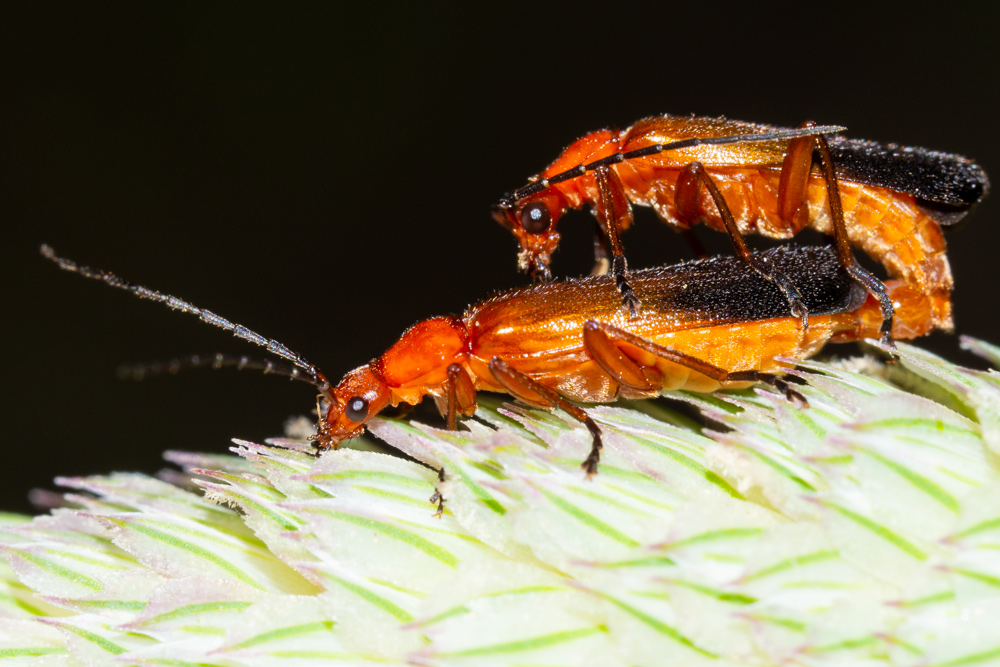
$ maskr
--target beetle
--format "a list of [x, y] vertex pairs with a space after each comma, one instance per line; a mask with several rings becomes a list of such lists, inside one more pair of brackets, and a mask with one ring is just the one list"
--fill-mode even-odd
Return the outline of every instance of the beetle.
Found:
[[[435, 317], [414, 324], [382, 355], [348, 373], [334, 386], [316, 367], [284, 345], [187, 302], [61, 258], [47, 245], [41, 253], [62, 268], [181, 310], [261, 346], [295, 366], [288, 374], [314, 383], [327, 409], [321, 411], [314, 444], [322, 452], [362, 433], [366, 423], [389, 406], [417, 403], [431, 395], [453, 429], [458, 415], [470, 416], [475, 412], [477, 391], [505, 392], [532, 406], [561, 409], [590, 429], [593, 445], [582, 465], [588, 476], [597, 473], [602, 445], [601, 428], [573, 401], [592, 403], [652, 397], [665, 390], [682, 388], [702, 392], [763, 382], [783, 392], [790, 401], [806, 402], [791, 385], [801, 378], [780, 376], [788, 367], [776, 357], [795, 360], [811, 356], [829, 340], [852, 341], [879, 335], [881, 311], [844, 269], [835, 248], [784, 246], [754, 254], [757, 260], [791, 277], [809, 313], [809, 328], [802, 328], [780, 289], [734, 257], [718, 257], [634, 272], [635, 290], [647, 306], [634, 318], [621, 310], [618, 288], [610, 276], [569, 279], [506, 291], [469, 306], [462, 316]], [[899, 335], [906, 337], [909, 296], [906, 285], [889, 282], [890, 294], [902, 303]]]
[[[516, 236], [520, 245], [519, 266], [541, 280], [550, 279], [549, 261], [560, 240], [555, 226], [566, 210], [590, 205], [596, 215], [595, 272], [611, 269], [620, 287], [624, 304], [634, 311], [641, 301], [633, 294], [619, 233], [632, 225], [632, 205], [651, 206], [665, 223], [690, 237], [689, 228], [699, 222], [728, 233], [743, 260], [752, 264], [752, 256], [741, 236], [755, 232], [773, 238], [790, 238], [807, 226], [835, 236], [843, 265], [882, 303], [885, 335], [892, 327], [893, 308], [878, 279], [857, 265], [847, 246], [856, 245], [885, 267], [889, 276], [900, 278], [923, 295], [930, 309], [922, 314], [930, 328], [952, 329], [952, 277], [941, 229], [955, 224], [988, 193], [988, 178], [979, 166], [964, 157], [922, 149], [824, 135], [843, 128], [818, 127], [808, 122], [793, 130], [726, 119], [664, 115], [642, 119], [624, 130], [603, 129], [578, 139], [527, 185], [502, 197], [493, 216]], [[783, 278], [757, 265], [755, 270], [782, 285]], [[793, 290], [783, 289], [793, 307], [802, 312]]]

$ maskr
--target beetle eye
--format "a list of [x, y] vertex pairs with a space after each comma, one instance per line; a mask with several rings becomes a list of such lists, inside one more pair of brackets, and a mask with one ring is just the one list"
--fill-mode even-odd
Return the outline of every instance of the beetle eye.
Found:
[[368, 401], [360, 397], [353, 397], [348, 402], [345, 409], [345, 414], [350, 421], [361, 422], [368, 416]]
[[552, 220], [551, 215], [546, 205], [541, 202], [538, 201], [527, 204], [520, 212], [520, 221], [524, 229], [531, 234], [539, 234], [546, 231], [550, 227]]

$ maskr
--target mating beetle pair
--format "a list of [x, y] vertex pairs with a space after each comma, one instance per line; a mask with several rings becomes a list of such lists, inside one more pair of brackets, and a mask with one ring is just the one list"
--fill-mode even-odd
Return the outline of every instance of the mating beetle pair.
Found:
[[[582, 466], [589, 475], [597, 471], [602, 444], [600, 427], [574, 401], [593, 403], [653, 396], [666, 389], [704, 391], [763, 382], [804, 403], [776, 358], [803, 359], [817, 352], [826, 341], [910, 338], [951, 326], [951, 276], [940, 229], [959, 220], [987, 192], [987, 178], [976, 164], [958, 156], [823, 136], [841, 128], [807, 125], [791, 130], [713, 119], [664, 116], [643, 120], [622, 132], [600, 131], [578, 140], [534, 181], [500, 200], [493, 215], [520, 240], [520, 266], [542, 279], [549, 278], [549, 258], [560, 240], [555, 226], [566, 209], [591, 205], [600, 231], [594, 254], [600, 276], [540, 284], [503, 293], [469, 307], [461, 317], [435, 317], [412, 326], [386, 353], [331, 384], [317, 368], [285, 346], [181, 300], [59, 258], [46, 245], [42, 253], [65, 268], [189, 313], [261, 346], [292, 364], [288, 373], [314, 383], [325, 405], [314, 442], [321, 451], [360, 434], [367, 422], [389, 405], [414, 404], [431, 395], [453, 428], [457, 415], [472, 415], [479, 390], [506, 392], [528, 405], [562, 409], [589, 428], [594, 443]], [[630, 272], [619, 235], [632, 223], [632, 204], [652, 206], [665, 221], [683, 232], [699, 221], [727, 232], [738, 250], [735, 257], [696, 260], [674, 266]], [[784, 247], [761, 253], [750, 252], [742, 235], [755, 232], [778, 238], [790, 237], [807, 225], [831, 233], [836, 244], [829, 248]], [[854, 244], [884, 265], [891, 279], [884, 283], [858, 265], [850, 250]]]

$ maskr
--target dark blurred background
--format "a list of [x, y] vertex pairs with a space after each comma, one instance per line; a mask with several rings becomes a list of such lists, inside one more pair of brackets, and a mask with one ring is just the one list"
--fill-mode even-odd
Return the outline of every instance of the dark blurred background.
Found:
[[[361, 8], [359, 3], [259, 7], [252, 3], [65, 3], [6, 3], [0, 14], [0, 207], [3, 223], [4, 382], [0, 509], [30, 510], [26, 493], [58, 476], [159, 468], [165, 448], [223, 452], [232, 436], [258, 440], [279, 433], [287, 416], [308, 413], [314, 402], [311, 388], [251, 373], [197, 371], [132, 384], [116, 379], [119, 363], [166, 359], [183, 353], [224, 351], [259, 355], [259, 351], [189, 317], [59, 271], [37, 254], [43, 240], [67, 256], [183, 298], [280, 340], [336, 377], [382, 352], [408, 325], [425, 316], [460, 311], [472, 301], [525, 280], [515, 272], [515, 242], [489, 218], [489, 204], [550, 162], [568, 142], [589, 131], [661, 112], [709, 114], [792, 127], [806, 119], [847, 125], [848, 135], [966, 154], [1000, 175], [997, 133], [997, 16], [955, 3], [942, 13], [836, 13], [827, 2], [737, 15], [710, 3], [605, 4], [597, 11], [577, 5], [502, 7], [487, 17], [472, 3]], [[955, 311], [958, 331], [997, 342], [1000, 197], [994, 196], [949, 238], [956, 280]], [[687, 258], [680, 240], [645, 211], [625, 240], [634, 267]], [[566, 239], [554, 267], [561, 274], [584, 273], [590, 264], [590, 214], [580, 212], [560, 225]], [[957, 337], [940, 334], [921, 343], [950, 358], [975, 363], [958, 349]], [[700, 234], [725, 251], [725, 238]]]

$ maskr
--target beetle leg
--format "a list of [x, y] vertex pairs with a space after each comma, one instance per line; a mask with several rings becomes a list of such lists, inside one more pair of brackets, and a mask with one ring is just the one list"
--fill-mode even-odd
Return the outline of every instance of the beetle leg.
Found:
[[641, 305], [628, 280], [628, 268], [618, 231], [629, 228], [633, 219], [631, 206], [617, 173], [607, 166], [602, 166], [595, 169], [595, 179], [598, 191], [595, 210], [598, 220], [609, 243], [612, 259], [611, 270], [623, 300], [623, 305], [628, 307], [633, 318]]
[[858, 264], [852, 253], [845, 224], [839, 189], [827, 140], [822, 134], [815, 137], [819, 151], [827, 185], [827, 197], [834, 228], [835, 241], [841, 263], [855, 281], [859, 283], [879, 301], [883, 320], [880, 330], [882, 334], [881, 341], [889, 348], [893, 359], [898, 358], [898, 352], [891, 336], [894, 314], [894, 307], [883, 282]]
[[[456, 413], [460, 413], [466, 416], [470, 416], [475, 412], [477, 403], [474, 385], [468, 374], [460, 364], [455, 363], [448, 365], [447, 372], [444, 413], [446, 417], [448, 430], [456, 430]], [[440, 484], [444, 482], [445, 476], [444, 467], [438, 469], [438, 483], [435, 487], [433, 495], [429, 498], [429, 502], [438, 504], [434, 516], [439, 518], [443, 515], [445, 499], [440, 490]]]
[[[786, 150], [779, 182], [778, 195], [778, 212], [781, 220], [792, 225], [792, 232], [796, 233], [806, 226], [808, 219], [808, 209], [805, 205], [807, 198], [808, 182], [813, 162], [813, 148], [816, 140], [810, 136], [797, 138], [790, 141]], [[805, 127], [813, 125], [810, 120], [799, 127]]]
[[445, 414], [447, 421], [448, 430], [456, 430], [456, 411], [466, 416], [470, 416], [475, 412], [477, 403], [474, 385], [468, 374], [460, 364], [454, 363], [447, 367]]
[[589, 275], [594, 276], [602, 276], [607, 274], [610, 268], [610, 254], [607, 237], [604, 233], [602, 223], [595, 217], [594, 250], [594, 256], [595, 262]]
[[772, 271], [756, 257], [752, 253], [739, 230], [734, 217], [722, 194], [702, 163], [695, 161], [686, 165], [679, 174], [675, 193], [675, 204], [678, 214], [687, 221], [691, 221], [699, 217], [700, 185], [704, 184], [715, 204], [738, 254], [742, 261], [764, 278], [773, 283], [780, 289], [789, 305], [792, 314], [800, 317], [802, 328], [808, 330], [808, 313], [798, 289], [787, 276]]
[[706, 259], [709, 255], [703, 244], [700, 241], [691, 229], [683, 229], [680, 232], [697, 259]]
[[551, 409], [559, 408], [586, 426], [593, 437], [591, 450], [581, 466], [589, 478], [597, 473], [600, 456], [600, 452], [603, 447], [601, 430], [584, 410], [565, 399], [554, 390], [543, 385], [522, 372], [515, 369], [499, 357], [493, 357], [489, 363], [489, 368], [495, 379], [510, 393], [519, 400], [530, 405]]
[[316, 412], [318, 420], [316, 433], [309, 438], [315, 450], [314, 454], [317, 458], [324, 451], [332, 446], [329, 442], [327, 428], [322, 407], [322, 400], [327, 397], [323, 394], [316, 395]]
[[612, 341], [600, 323], [589, 319], [584, 325], [583, 336], [584, 346], [592, 358], [619, 384], [632, 388], [647, 391], [656, 388], [655, 383], [648, 378], [641, 367], [623, 353]]
[[440, 519], [443, 514], [445, 499], [440, 490], [440, 486], [445, 480], [445, 472], [443, 466], [437, 470], [438, 476], [438, 481], [434, 488], [434, 494], [429, 499], [429, 503], [437, 503], [437, 508], [433, 516]]
[[[851, 249], [843, 213], [838, 183], [826, 137], [821, 134], [792, 139], [786, 152], [779, 183], [778, 200], [779, 215], [784, 221], [794, 225], [796, 231], [806, 224], [808, 212], [804, 205], [807, 198], [808, 181], [811, 169], [814, 143], [818, 151], [827, 188], [827, 196], [835, 242], [841, 263], [854, 280], [859, 283], [879, 301], [883, 319], [881, 328], [882, 342], [889, 347], [894, 358], [898, 356], [891, 335], [894, 313], [894, 309], [883, 282], [858, 264]], [[816, 123], [807, 120], [799, 128], [814, 128]]]
[[[770, 373], [755, 370], [741, 371], [729, 371], [704, 361], [669, 348], [612, 325], [588, 319], [584, 327], [584, 336], [585, 344], [597, 363], [617, 380], [622, 376], [621, 383], [630, 386], [628, 374], [630, 365], [635, 369], [641, 370], [639, 366], [629, 359], [619, 350], [610, 353], [602, 346], [615, 347], [612, 340], [617, 339], [630, 344], [665, 360], [676, 363], [703, 374], [719, 382], [759, 382], [767, 384], [782, 392], [789, 401], [808, 407], [808, 402], [803, 395], [791, 388], [790, 384], [806, 384], [802, 379], [793, 376], [782, 378]], [[604, 340], [592, 348], [591, 342]], [[589, 331], [590, 335], [589, 343], [587, 336]], [[614, 358], [616, 353], [620, 360]]]

